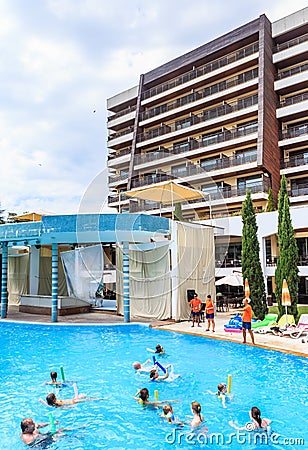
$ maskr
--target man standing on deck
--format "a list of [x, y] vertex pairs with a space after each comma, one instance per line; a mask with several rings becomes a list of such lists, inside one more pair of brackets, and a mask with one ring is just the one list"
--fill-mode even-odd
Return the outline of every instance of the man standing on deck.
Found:
[[249, 304], [250, 299], [245, 298], [243, 301], [244, 306], [244, 310], [242, 318], [242, 327], [243, 339], [243, 343], [246, 343], [246, 330], [248, 330], [251, 337], [252, 342], [254, 345], [254, 337], [253, 332], [251, 328], [252, 316], [252, 309], [250, 305]]
[[202, 303], [202, 301], [198, 298], [198, 294], [196, 293], [195, 292], [194, 297], [190, 302], [192, 319], [192, 327], [194, 327], [195, 317], [197, 317], [198, 328], [199, 326], [200, 328], [200, 311]]

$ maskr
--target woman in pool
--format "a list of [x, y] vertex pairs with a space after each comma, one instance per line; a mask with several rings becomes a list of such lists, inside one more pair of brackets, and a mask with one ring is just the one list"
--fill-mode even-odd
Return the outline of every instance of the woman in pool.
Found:
[[148, 405], [150, 405], [158, 407], [162, 407], [163, 404], [173, 402], [177, 402], [177, 400], [173, 400], [155, 401], [153, 402], [149, 401], [149, 392], [147, 388], [143, 388], [143, 389], [137, 391], [134, 397], [134, 399], [140, 403], [145, 406]]
[[83, 394], [78, 394], [80, 395], [76, 398], [65, 400], [63, 400], [57, 399], [54, 393], [47, 394], [46, 401], [49, 406], [56, 407], [61, 407], [69, 405], [73, 405], [77, 403], [89, 401], [94, 400], [103, 400], [102, 398], [98, 398], [88, 397], [87, 396]]
[[261, 418], [261, 412], [259, 408], [257, 407], [252, 407], [249, 413], [250, 418], [251, 422], [247, 424], [243, 427], [239, 427], [232, 421], [229, 422], [230, 425], [238, 430], [250, 430], [267, 429], [272, 421], [269, 419], [265, 418]]
[[194, 416], [192, 422], [191, 420], [190, 424], [192, 427], [196, 427], [200, 426], [204, 419], [201, 413], [201, 406], [199, 402], [192, 402], [191, 405], [191, 409]]

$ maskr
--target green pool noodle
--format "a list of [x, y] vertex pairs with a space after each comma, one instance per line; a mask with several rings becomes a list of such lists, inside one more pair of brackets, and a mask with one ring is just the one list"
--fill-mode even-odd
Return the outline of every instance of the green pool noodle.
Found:
[[62, 380], [65, 381], [65, 378], [63, 366], [60, 366], [60, 369]]
[[51, 412], [49, 413], [48, 414], [50, 424], [51, 430], [50, 430], [53, 435], [56, 431], [56, 427], [52, 413]]

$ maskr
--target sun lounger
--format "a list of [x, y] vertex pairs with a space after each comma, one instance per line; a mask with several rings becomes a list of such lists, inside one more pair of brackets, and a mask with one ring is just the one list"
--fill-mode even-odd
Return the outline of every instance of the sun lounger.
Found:
[[300, 337], [303, 333], [308, 333], [308, 314], [302, 314], [300, 317], [297, 325], [292, 325], [286, 329], [281, 332], [282, 336], [290, 336], [291, 338], [296, 339]]
[[278, 314], [266, 314], [263, 320], [255, 321], [257, 322], [252, 322], [252, 328], [255, 332], [258, 328], [265, 327], [266, 327], [274, 323], [276, 323], [278, 316]]
[[275, 335], [279, 335], [280, 330], [284, 330], [287, 328], [286, 323], [288, 322], [288, 325], [295, 324], [294, 316], [288, 314], [288, 321], [286, 319], [286, 315], [284, 315], [279, 319], [278, 323], [275, 321], [271, 322], [270, 321], [268, 325], [264, 326], [254, 329], [254, 332], [258, 333], [265, 334], [269, 332], [275, 334]]
[[295, 324], [295, 320], [293, 315], [287, 315], [285, 314], [279, 319], [278, 324], [270, 327], [270, 330], [273, 334], [278, 335], [282, 335], [283, 332], [290, 326]]

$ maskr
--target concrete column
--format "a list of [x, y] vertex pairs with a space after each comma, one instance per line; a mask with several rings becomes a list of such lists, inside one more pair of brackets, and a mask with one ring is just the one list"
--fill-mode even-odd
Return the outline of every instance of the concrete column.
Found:
[[52, 245], [52, 322], [57, 322], [58, 318], [58, 244], [54, 243]]
[[123, 242], [123, 295], [124, 317], [124, 322], [130, 322], [130, 303], [129, 282], [129, 246], [128, 242]]
[[7, 293], [7, 289], [8, 265], [8, 248], [6, 243], [3, 243], [2, 250], [2, 272], [1, 293], [1, 318], [6, 318], [7, 316], [8, 297]]

